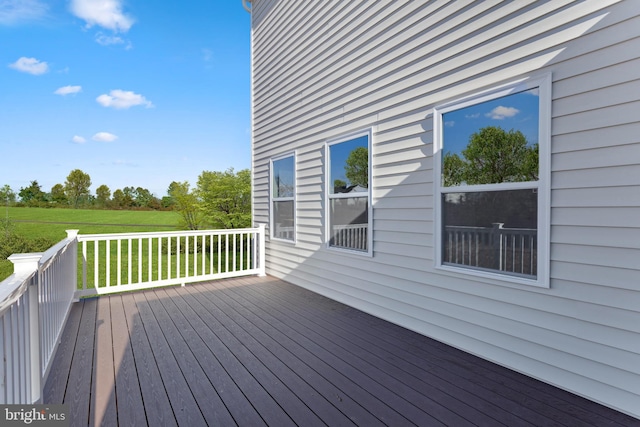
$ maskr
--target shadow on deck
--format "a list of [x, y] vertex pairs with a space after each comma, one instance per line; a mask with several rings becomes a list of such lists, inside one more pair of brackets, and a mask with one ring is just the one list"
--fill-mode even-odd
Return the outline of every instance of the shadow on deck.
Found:
[[45, 387], [45, 403], [68, 403], [72, 425], [231, 426], [393, 425], [574, 426], [637, 426], [638, 420], [494, 364], [277, 279], [251, 277], [87, 299], [73, 305], [62, 340]]

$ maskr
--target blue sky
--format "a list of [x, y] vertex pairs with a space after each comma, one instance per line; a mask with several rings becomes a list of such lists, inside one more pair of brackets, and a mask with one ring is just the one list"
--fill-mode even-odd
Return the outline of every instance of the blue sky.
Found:
[[[368, 148], [368, 136], [361, 136], [351, 140], [331, 145], [330, 148], [330, 177], [329, 182], [332, 183], [336, 180], [341, 180], [348, 184], [347, 186], [352, 185], [350, 181], [346, 177], [346, 170], [345, 172], [346, 161], [352, 151], [359, 147]], [[330, 190], [333, 190], [333, 186], [330, 186]]]
[[250, 167], [250, 15], [243, 9], [241, 0], [221, 1], [199, 0], [177, 1], [121, 0], [0, 0], [0, 185], [9, 184], [16, 193], [35, 179], [47, 193], [55, 183], [63, 183], [71, 170], [78, 168], [91, 175], [93, 194], [99, 185], [106, 184], [113, 191], [126, 186], [143, 187], [162, 197], [171, 181], [188, 181], [194, 186], [202, 170], [221, 171], [233, 166], [236, 170]]
[[538, 140], [539, 110], [539, 103], [538, 88], [509, 95], [456, 110], [443, 114], [444, 153], [448, 152], [460, 154], [463, 149], [467, 147], [471, 135], [484, 127], [491, 126], [500, 127], [506, 130], [518, 130], [523, 133], [529, 144], [535, 144]]

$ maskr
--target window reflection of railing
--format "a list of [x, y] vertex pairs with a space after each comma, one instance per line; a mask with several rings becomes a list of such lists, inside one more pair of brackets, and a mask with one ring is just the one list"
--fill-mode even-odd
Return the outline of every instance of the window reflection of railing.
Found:
[[336, 225], [332, 227], [330, 246], [334, 247], [357, 250], [363, 251], [367, 251], [367, 224], [349, 224], [347, 225]]
[[498, 271], [531, 277], [537, 277], [537, 230], [528, 228], [503, 228], [503, 223], [496, 223], [491, 227], [451, 226], [445, 226], [443, 242], [443, 263], [447, 264], [460, 265]]
[[289, 240], [293, 241], [295, 239], [294, 228], [293, 226], [286, 227], [278, 226], [276, 224], [276, 227], [274, 231], [274, 236], [272, 237], [279, 239]]

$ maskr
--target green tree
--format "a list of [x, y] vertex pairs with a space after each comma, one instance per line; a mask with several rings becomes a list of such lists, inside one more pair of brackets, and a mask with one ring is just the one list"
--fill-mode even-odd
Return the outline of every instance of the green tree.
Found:
[[80, 201], [84, 198], [90, 195], [89, 189], [91, 185], [91, 181], [90, 176], [79, 169], [76, 169], [71, 171], [67, 178], [64, 186], [66, 195], [75, 208], [78, 208]]
[[453, 186], [461, 184], [464, 180], [463, 176], [464, 174], [465, 162], [456, 154], [446, 153], [443, 158], [443, 186]]
[[368, 188], [369, 167], [369, 160], [368, 149], [365, 147], [358, 147], [351, 151], [345, 163], [345, 175], [352, 185], [358, 185], [365, 188]]
[[168, 193], [173, 202], [173, 209], [179, 212], [183, 222], [182, 226], [192, 230], [196, 230], [200, 228], [202, 224], [202, 213], [198, 198], [194, 192], [190, 190], [190, 185], [187, 181], [183, 182], [177, 182], [173, 181], [168, 188]]
[[8, 208], [10, 204], [14, 203], [16, 199], [16, 194], [7, 183], [4, 186], [0, 188], [0, 202], [5, 204], [5, 216], [7, 223], [9, 220], [9, 215]]
[[28, 205], [36, 205], [40, 202], [45, 201], [45, 193], [41, 190], [41, 186], [38, 184], [37, 180], [33, 180], [28, 187], [21, 188], [18, 194], [22, 202]]
[[99, 206], [102, 207], [107, 207], [109, 204], [111, 196], [111, 192], [108, 186], [104, 184], [101, 184], [96, 190], [96, 200]]
[[139, 207], [144, 207], [151, 208], [155, 205], [157, 200], [153, 194], [147, 189], [141, 187], [137, 187], [134, 191], [133, 196], [134, 194], [135, 205]]
[[199, 176], [196, 194], [200, 200], [203, 212], [206, 218], [214, 228], [228, 229], [233, 228], [243, 228], [251, 226], [251, 174], [249, 169], [240, 170], [236, 174], [232, 168], [224, 172], [215, 172], [205, 171]]
[[112, 203], [114, 207], [118, 209], [122, 209], [125, 205], [125, 196], [124, 192], [120, 189], [116, 189], [113, 193], [112, 198]]
[[66, 195], [65, 192], [64, 186], [59, 183], [54, 185], [51, 189], [50, 193], [51, 201], [57, 204], [66, 204], [68, 200]]
[[507, 131], [497, 126], [488, 126], [471, 135], [468, 145], [462, 152], [462, 158], [456, 154], [446, 153], [443, 158], [443, 184], [447, 186], [465, 184], [469, 185], [514, 182], [534, 181], [538, 179], [538, 144], [528, 145], [526, 138], [522, 132], [513, 130]]
[[346, 188], [347, 184], [344, 180], [340, 179], [335, 179], [334, 182], [334, 192], [342, 192]]
[[135, 204], [135, 188], [131, 186], [127, 186], [122, 189], [123, 196], [122, 203], [122, 207], [128, 209], [132, 208]]

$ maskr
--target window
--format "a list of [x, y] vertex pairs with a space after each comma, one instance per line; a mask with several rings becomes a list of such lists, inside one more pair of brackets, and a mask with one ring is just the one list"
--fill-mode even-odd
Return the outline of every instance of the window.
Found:
[[478, 275], [488, 275], [519, 283], [547, 286], [548, 222], [548, 185], [550, 122], [550, 76], [538, 80], [510, 85], [437, 108], [434, 115], [436, 174], [436, 262], [438, 266]]
[[327, 143], [328, 174], [327, 186], [328, 220], [328, 243], [329, 247], [361, 252], [371, 254], [371, 226], [370, 185], [371, 178], [369, 165], [370, 161], [370, 132], [365, 132], [332, 142]]
[[271, 220], [271, 237], [275, 239], [279, 239], [291, 241], [295, 241], [295, 156], [292, 154], [272, 160], [271, 165], [271, 175], [272, 179], [271, 190], [272, 205]]

